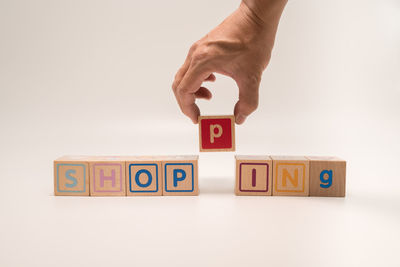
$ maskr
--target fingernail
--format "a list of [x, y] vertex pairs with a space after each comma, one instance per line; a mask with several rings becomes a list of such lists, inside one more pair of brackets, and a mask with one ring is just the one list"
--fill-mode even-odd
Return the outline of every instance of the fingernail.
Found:
[[241, 124], [246, 120], [246, 116], [242, 115], [243, 114], [238, 114], [236, 118], [236, 122], [237, 124]]

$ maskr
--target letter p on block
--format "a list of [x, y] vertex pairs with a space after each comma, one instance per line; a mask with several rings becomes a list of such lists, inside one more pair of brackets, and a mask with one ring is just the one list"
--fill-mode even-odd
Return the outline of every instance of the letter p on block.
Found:
[[191, 196], [198, 195], [198, 156], [168, 156], [162, 159], [163, 185], [163, 195], [182, 195]]
[[232, 151], [235, 151], [235, 120], [233, 115], [228, 116], [199, 116], [199, 137], [200, 151], [203, 152]]

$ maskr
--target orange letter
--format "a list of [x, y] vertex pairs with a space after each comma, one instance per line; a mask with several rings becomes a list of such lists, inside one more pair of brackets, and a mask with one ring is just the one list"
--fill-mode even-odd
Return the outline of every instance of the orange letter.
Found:
[[288, 169], [283, 169], [282, 182], [282, 184], [285, 188], [287, 184], [286, 181], [287, 177], [296, 188], [298, 185], [298, 169], [295, 169], [294, 172], [294, 178], [291, 176], [287, 170]]

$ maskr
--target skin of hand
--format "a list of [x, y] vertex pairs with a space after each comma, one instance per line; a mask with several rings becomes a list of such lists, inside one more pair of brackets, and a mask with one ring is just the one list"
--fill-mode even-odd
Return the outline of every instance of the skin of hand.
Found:
[[219, 25], [198, 41], [193, 44], [189, 51], [184, 63], [175, 76], [172, 88], [182, 112], [191, 119], [194, 123], [198, 123], [199, 109], [195, 103], [196, 99], [211, 99], [212, 93], [201, 84], [205, 81], [215, 81], [216, 77], [213, 73], [218, 73], [233, 78], [239, 87], [239, 99], [234, 108], [235, 120], [237, 124], [242, 124], [248, 116], [258, 108], [259, 88], [262, 74], [269, 62], [280, 17], [287, 0], [244, 0], [236, 10]]

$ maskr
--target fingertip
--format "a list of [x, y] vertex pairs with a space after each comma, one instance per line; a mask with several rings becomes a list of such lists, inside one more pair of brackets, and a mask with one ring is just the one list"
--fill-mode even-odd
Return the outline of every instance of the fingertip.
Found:
[[194, 102], [193, 104], [188, 107], [184, 112], [192, 121], [194, 124], [198, 124], [198, 118], [200, 114], [200, 111], [198, 107]]
[[199, 99], [211, 100], [210, 99], [212, 98], [212, 94], [211, 91], [204, 87], [200, 87], [198, 91], [195, 93], [195, 97]]
[[246, 116], [242, 114], [237, 114], [235, 118], [235, 120], [236, 124], [240, 125], [244, 123], [247, 117], [248, 116]]
[[212, 72], [205, 80], [205, 81], [212, 82], [216, 81], [216, 77]]
[[198, 124], [198, 116], [194, 116], [189, 118], [192, 120], [193, 124]]

